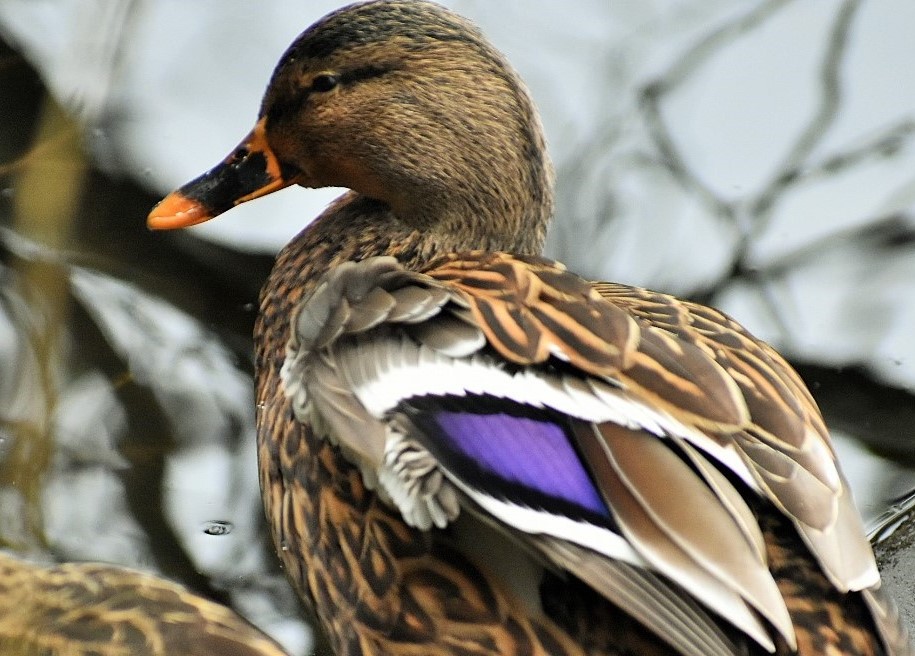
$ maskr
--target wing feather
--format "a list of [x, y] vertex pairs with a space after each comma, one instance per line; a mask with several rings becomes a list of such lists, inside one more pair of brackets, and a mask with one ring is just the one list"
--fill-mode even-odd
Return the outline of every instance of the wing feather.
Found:
[[655, 573], [622, 561], [614, 561], [572, 543], [544, 536], [534, 540], [535, 546], [543, 552], [549, 560], [588, 583], [613, 603], [660, 636], [684, 656], [731, 656], [737, 651], [732, 642], [701, 607], [683, 594], [681, 590], [669, 584]]
[[643, 557], [661, 572], [693, 591], [696, 596], [769, 649], [774, 649], [766, 631], [742, 601], [747, 602], [775, 626], [791, 646], [795, 644], [794, 630], [783, 599], [764, 562], [748, 549], [742, 532], [702, 479], [663, 442], [641, 431], [635, 431], [611, 424], [578, 426], [575, 436], [623, 532]]
[[[501, 254], [471, 253], [449, 256], [426, 272], [433, 278], [446, 280], [464, 294], [491, 347], [511, 361], [523, 364], [541, 364], [552, 354], [563, 353], [572, 365], [592, 375], [612, 378], [632, 393], [698, 430], [686, 439], [701, 435], [696, 446], [727, 443], [735, 446], [764, 494], [792, 518], [830, 577], [841, 588], [875, 585], [879, 578], [859, 519], [854, 513], [843, 511], [840, 500], [849, 494], [837, 466], [820, 413], [796, 374], [782, 358], [728, 317], [715, 310], [645, 290], [607, 283], [588, 284], [547, 261], [529, 258], [524, 260]], [[535, 317], [550, 317], [551, 323], [542, 327], [542, 333], [555, 343], [522, 353], [500, 338], [501, 329], [486, 322], [498, 318], [498, 313], [477, 311], [479, 286], [472, 283], [485, 270], [485, 298], [491, 306], [493, 297], [539, 309]], [[833, 546], [839, 532], [855, 544], [849, 550], [865, 557], [855, 567]], [[582, 353], [595, 354], [596, 348], [587, 349], [594, 334], [601, 334], [619, 350], [604, 349], [605, 357], [583, 358]], [[566, 305], [576, 305], [576, 312], [563, 312]], [[532, 289], [542, 292], [533, 298]], [[499, 283], [493, 274], [503, 275]]]
[[[416, 455], [423, 468], [409, 467], [404, 455], [390, 461], [408, 475], [403, 489], [444, 489], [441, 474], [446, 474], [464, 499], [491, 513], [509, 530], [519, 531], [557, 566], [576, 574], [686, 654], [728, 654], [725, 638], [697, 605], [669, 592], [660, 572], [770, 651], [776, 648], [762, 617], [792, 646], [795, 632], [780, 593], [767, 569], [763, 533], [743, 494], [753, 489], [789, 516], [829, 580], [840, 591], [869, 589], [880, 582], [876, 567], [816, 405], [800, 378], [778, 354], [721, 312], [642, 289], [607, 283], [590, 283], [541, 258], [476, 252], [446, 255], [422, 273], [408, 271], [387, 257], [335, 267], [298, 310], [282, 375], [298, 417], [318, 417], [362, 463], [381, 468], [392, 440], [389, 422], [404, 393], [416, 394], [418, 376], [429, 381], [428, 394], [480, 394], [578, 417], [570, 433], [619, 529], [634, 551], [618, 560], [629, 546], [603, 550], [596, 541], [611, 530], [552, 514], [545, 525], [537, 509], [518, 506], [469, 485], [455, 472], [427, 470], [427, 454]], [[418, 507], [416, 517], [440, 526], [455, 516], [454, 498], [448, 497], [448, 511], [433, 505]]]
[[766, 559], [764, 538], [758, 524], [755, 516], [743, 497], [720, 471], [708, 461], [708, 457], [704, 455], [694, 446], [686, 440], [677, 440], [677, 445], [679, 449], [689, 461], [712, 491], [717, 499], [730, 514], [733, 521], [743, 535], [751, 552], [761, 564], [766, 564]]

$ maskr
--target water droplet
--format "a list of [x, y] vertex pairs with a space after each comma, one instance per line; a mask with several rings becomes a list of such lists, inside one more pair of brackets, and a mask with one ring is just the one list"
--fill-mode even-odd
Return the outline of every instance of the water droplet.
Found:
[[212, 521], [205, 522], [203, 528], [203, 532], [208, 535], [215, 536], [221, 536], [230, 533], [234, 527], [231, 522], [218, 520], [210, 520]]

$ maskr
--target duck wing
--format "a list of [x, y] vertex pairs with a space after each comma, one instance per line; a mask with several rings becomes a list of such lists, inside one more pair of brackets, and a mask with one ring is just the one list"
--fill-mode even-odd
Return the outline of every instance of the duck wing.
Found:
[[734, 648], [709, 613], [728, 622], [771, 652], [779, 639], [793, 648], [798, 641], [786, 603], [771, 573], [757, 509], [766, 502], [788, 518], [835, 590], [844, 592], [877, 587], [880, 577], [815, 403], [794, 371], [772, 350], [722, 313], [645, 290], [584, 280], [547, 259], [475, 251], [445, 256], [421, 273], [407, 271], [389, 256], [347, 263], [330, 271], [296, 313], [282, 377], [297, 416], [336, 442], [361, 470], [365, 481], [399, 509], [408, 523], [423, 528], [446, 527], [464, 508], [490, 519], [552, 566], [576, 575], [684, 654], [729, 654]]

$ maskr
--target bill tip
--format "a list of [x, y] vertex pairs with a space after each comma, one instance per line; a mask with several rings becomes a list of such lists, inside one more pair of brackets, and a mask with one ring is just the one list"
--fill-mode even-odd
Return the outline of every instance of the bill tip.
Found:
[[167, 230], [183, 228], [198, 224], [212, 218], [212, 213], [200, 203], [187, 197], [180, 193], [173, 192], [157, 204], [150, 213], [147, 219], [147, 226], [153, 230]]

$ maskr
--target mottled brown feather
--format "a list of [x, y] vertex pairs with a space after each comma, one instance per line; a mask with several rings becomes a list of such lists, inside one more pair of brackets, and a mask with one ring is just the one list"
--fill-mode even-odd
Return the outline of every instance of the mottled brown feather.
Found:
[[230, 656], [285, 656], [286, 652], [276, 643], [228, 608], [194, 594], [182, 586], [146, 573], [98, 563], [71, 563], [53, 566], [42, 566], [0, 553], [0, 654], [16, 656], [208, 656], [215, 654]]
[[835, 464], [835, 456], [821, 415], [812, 397], [795, 372], [770, 346], [756, 339], [735, 321], [717, 310], [648, 290], [611, 283], [595, 283], [594, 288], [605, 298], [640, 319], [702, 349], [733, 379], [746, 403], [750, 420], [743, 430], [733, 432], [733, 439], [772, 501], [794, 519], [835, 583], [841, 585], [839, 579], [854, 579], [863, 572], [853, 563], [845, 562], [827, 545], [820, 549], [822, 533], [843, 522], [852, 522], [854, 537], [848, 533], [851, 544], [842, 546], [860, 554], [861, 564], [872, 560], [869, 547], [864, 541], [860, 522], [851, 508], [851, 500]]
[[[653, 435], [605, 423], [594, 430], [583, 426], [576, 430], [579, 446], [619, 523], [641, 552], [662, 571], [696, 591], [719, 586], [741, 596], [786, 633], [776, 642], [784, 649], [795, 640], [796, 618], [788, 620], [775, 587], [769, 581], [767, 567], [769, 554], [758, 528], [758, 518], [733, 486], [746, 489], [740, 482], [727, 480], [701, 452], [688, 443], [674, 440], [681, 456]], [[415, 289], [448, 290], [460, 313], [468, 305], [474, 320], [488, 336], [488, 346], [499, 352], [527, 348], [515, 341], [498, 339], [501, 333], [485, 322], [504, 320], [510, 310], [492, 313], [474, 312], [481, 298], [490, 306], [511, 305], [517, 313], [549, 303], [557, 315], [569, 298], [543, 282], [545, 272], [564, 289], [587, 289], [577, 277], [544, 260], [521, 260], [508, 254], [471, 252], [451, 255], [428, 266], [425, 273], [409, 275], [398, 281]], [[523, 361], [520, 351], [509, 359], [536, 366], [548, 365], [571, 351], [555, 331], [542, 331], [536, 322], [529, 329], [542, 333], [539, 342], [547, 347], [540, 359]], [[590, 294], [581, 297], [594, 312], [577, 310], [563, 317], [565, 335], [575, 335], [576, 320], [599, 321], [613, 304]], [[534, 540], [549, 558], [580, 575], [600, 567], [601, 556], [577, 556], [578, 563], [569, 560], [559, 549]], [[675, 358], [677, 376], [686, 381], [694, 377], [689, 367], [702, 366], [711, 358], [694, 345], [695, 358]], [[326, 277], [335, 284], [349, 274], [370, 280], [375, 263], [370, 260], [353, 269], [343, 268]], [[597, 370], [619, 382], [626, 393], [640, 395], [643, 387], [630, 385], [629, 369], [610, 370], [606, 366]], [[655, 334], [663, 332], [668, 354], [682, 352], [676, 334], [657, 327]], [[724, 432], [719, 424], [715, 439], [723, 443], [746, 431]], [[638, 361], [617, 344], [621, 363]], [[635, 324], [642, 334], [654, 328], [637, 317]], [[631, 349], [641, 353], [642, 343], [625, 337]], [[818, 567], [807, 548], [805, 567]], [[344, 325], [344, 334], [358, 333], [359, 325]], [[436, 314], [428, 324], [431, 331], [442, 317]], [[752, 624], [745, 625], [750, 631], [766, 631]], [[391, 292], [381, 275], [378, 282]], [[718, 607], [721, 614], [728, 614], [728, 607]], [[678, 493], [671, 496], [668, 485]]]

